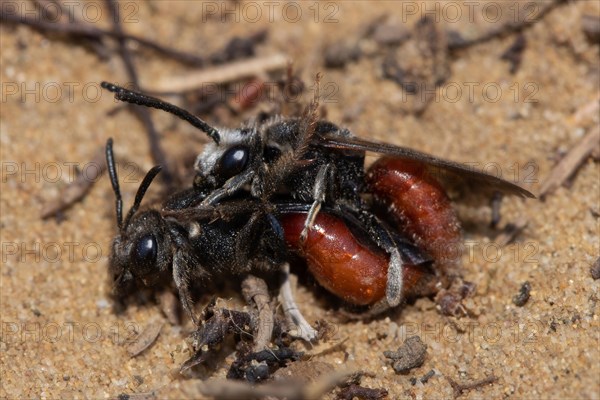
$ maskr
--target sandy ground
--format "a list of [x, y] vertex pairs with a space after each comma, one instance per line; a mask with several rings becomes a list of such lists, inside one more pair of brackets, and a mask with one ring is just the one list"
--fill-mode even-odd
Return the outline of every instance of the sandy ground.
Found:
[[[1, 276], [0, 397], [5, 398], [109, 398], [124, 393], [155, 393], [160, 397], [177, 398], [193, 396], [194, 381], [171, 374], [189, 356], [184, 341], [188, 328], [168, 324], [157, 305], [130, 307], [122, 316], [112, 313], [106, 274], [109, 243], [115, 232], [114, 199], [108, 179], [104, 175], [85, 199], [66, 212], [62, 221], [39, 219], [42, 206], [74, 178], [75, 169], [92, 171], [95, 166], [88, 163], [110, 135], [115, 138], [117, 158], [147, 170], [152, 164], [143, 128], [129, 112], [106, 116], [116, 105], [109, 94], [97, 92], [101, 80], [126, 81], [122, 63], [116, 55], [105, 62], [76, 42], [28, 28], [0, 25], [2, 99], [0, 117], [2, 174], [1, 207]], [[204, 55], [221, 48], [231, 37], [267, 28], [270, 34], [258, 54], [284, 53], [293, 60], [307, 82], [320, 70], [331, 90], [323, 103], [329, 119], [345, 125], [357, 134], [406, 145], [447, 158], [498, 169], [509, 179], [527, 180], [535, 192], [560, 157], [596, 125], [599, 90], [598, 44], [589, 43], [580, 29], [583, 14], [600, 15], [598, 2], [583, 1], [558, 7], [525, 32], [527, 43], [521, 66], [513, 76], [500, 56], [515, 40], [514, 34], [454, 53], [448, 60], [450, 75], [436, 98], [419, 117], [409, 111], [412, 104], [396, 83], [381, 78], [382, 55], [373, 49], [373, 41], [362, 43], [368, 55], [338, 70], [323, 67], [323, 48], [337, 40], [350, 37], [382, 13], [411, 29], [417, 19], [436, 5], [406, 2], [411, 8], [387, 1], [376, 6], [366, 2], [304, 4], [298, 19], [280, 4], [254, 21], [252, 6], [260, 3], [206, 3], [218, 8], [230, 6], [239, 22], [209, 18], [200, 3], [155, 1], [147, 4], [121, 2], [126, 31]], [[464, 384], [495, 375], [497, 382], [463, 394], [463, 398], [600, 398], [600, 341], [598, 295], [600, 281], [592, 279], [589, 268], [600, 255], [599, 230], [600, 169], [591, 158], [582, 165], [570, 187], [561, 187], [545, 201], [508, 199], [504, 203], [502, 224], [524, 218], [530, 222], [514, 243], [500, 249], [492, 240], [495, 233], [486, 228], [489, 208], [461, 209], [469, 251], [464, 254], [464, 277], [477, 284], [477, 292], [465, 302], [472, 317], [459, 319], [440, 316], [431, 299], [424, 299], [369, 322], [343, 322], [312, 289], [299, 285], [296, 296], [308, 320], [326, 319], [337, 326], [337, 335], [332, 341], [307, 350], [312, 355], [332, 346], [334, 350], [313, 358], [341, 368], [360, 368], [374, 375], [363, 380], [364, 386], [389, 389], [389, 398], [453, 398], [453, 390], [446, 377]], [[457, 22], [451, 9], [439, 6], [440, 24], [469, 37], [513, 18], [516, 7], [492, 2], [485, 15], [478, 1], [470, 19], [467, 6], [452, 2], [464, 15]], [[381, 353], [393, 349], [415, 333], [429, 346], [424, 364], [405, 375], [397, 375]], [[194, 129], [154, 112], [168, 156], [181, 157], [194, 141]], [[187, 68], [144, 51], [136, 59], [143, 84], [187, 72]], [[122, 343], [154, 320], [165, 323], [155, 344], [139, 356], [131, 359]], [[99, 26], [109, 27], [103, 3], [76, 3], [75, 12]], [[131, 203], [141, 174], [125, 166], [121, 172], [126, 206]], [[525, 280], [531, 282], [531, 298], [524, 307], [517, 307], [512, 300]], [[216, 362], [214, 376], [224, 376], [224, 366], [232, 357]], [[424, 384], [410, 382], [433, 369], [437, 373]], [[499, 5], [504, 13], [497, 24], [487, 23]], [[34, 12], [32, 3], [12, 3], [22, 12]], [[234, 126], [241, 121], [235, 118], [219, 123]], [[531, 3], [540, 9], [548, 3]], [[334, 343], [346, 339], [338, 349]]]

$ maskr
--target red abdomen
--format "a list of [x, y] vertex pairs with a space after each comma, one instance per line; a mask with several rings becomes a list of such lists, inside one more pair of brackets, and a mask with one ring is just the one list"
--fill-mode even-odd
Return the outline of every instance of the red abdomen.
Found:
[[[306, 219], [306, 213], [299, 213], [282, 214], [280, 220], [284, 229], [286, 242], [305, 259], [310, 271], [319, 283], [329, 291], [347, 302], [358, 305], [370, 305], [384, 298], [386, 288], [389, 257], [383, 250], [360, 243], [342, 219], [324, 212], [319, 213], [302, 247], [299, 238]], [[403, 297], [409, 297], [432, 294], [433, 290], [434, 277], [424, 269], [410, 264], [404, 264], [403, 269]]]
[[331, 292], [349, 303], [360, 305], [365, 305], [373, 303], [385, 296], [387, 277], [388, 262], [387, 255], [382, 251], [377, 252], [366, 247], [357, 241], [346, 225], [341, 219], [324, 213], [319, 213], [308, 235], [303, 248], [300, 247], [299, 237], [306, 219], [306, 213], [285, 214], [281, 219], [287, 243], [297, 251], [306, 261], [310, 271], [319, 283]]
[[442, 276], [452, 275], [459, 268], [461, 261], [461, 240], [460, 225], [445, 191], [435, 179], [426, 170], [421, 164], [413, 161], [407, 161], [391, 157], [382, 157], [371, 166], [366, 176], [367, 190], [374, 195], [377, 201], [383, 204], [388, 209], [383, 212], [384, 217], [392, 217], [398, 230], [410, 236], [419, 247], [428, 253], [436, 261], [436, 267]]

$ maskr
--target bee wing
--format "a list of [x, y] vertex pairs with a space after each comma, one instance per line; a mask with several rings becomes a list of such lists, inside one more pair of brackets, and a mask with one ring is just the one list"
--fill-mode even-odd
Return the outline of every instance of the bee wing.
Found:
[[330, 148], [373, 152], [393, 156], [398, 158], [417, 162], [425, 166], [432, 175], [454, 183], [458, 181], [468, 184], [477, 190], [499, 191], [503, 193], [523, 197], [536, 198], [533, 194], [524, 188], [516, 184], [469, 166], [436, 157], [410, 148], [398, 146], [392, 144], [370, 140], [358, 137], [348, 137], [329, 135], [324, 135], [319, 137], [318, 145]]

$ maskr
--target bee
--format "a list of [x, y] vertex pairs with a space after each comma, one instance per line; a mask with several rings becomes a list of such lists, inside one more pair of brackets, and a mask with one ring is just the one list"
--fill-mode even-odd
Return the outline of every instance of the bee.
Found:
[[[317, 120], [315, 101], [303, 117], [297, 118], [276, 117], [235, 129], [217, 129], [187, 111], [158, 99], [104, 82], [101, 86], [113, 92], [118, 100], [164, 110], [185, 120], [206, 133], [212, 140], [196, 160], [194, 187], [199, 194], [196, 202], [202, 206], [217, 205], [240, 194], [276, 206], [276, 196], [286, 196], [286, 203], [302, 203], [306, 209], [295, 215], [303, 218], [302, 228], [296, 240], [290, 234], [297, 229], [297, 220], [283, 214], [279, 222], [287, 239], [307, 260], [311, 270], [322, 284], [341, 297], [357, 304], [371, 304], [377, 311], [396, 306], [413, 290], [405, 265], [404, 247], [396, 238], [400, 232], [433, 259], [437, 288], [447, 286], [452, 277], [459, 274], [460, 260], [455, 254], [461, 240], [460, 225], [444, 189], [438, 182], [438, 178], [467, 181], [474, 188], [530, 198], [535, 196], [517, 184], [469, 167], [408, 148], [361, 138], [330, 122]], [[354, 241], [345, 230], [351, 226], [347, 219], [339, 219], [340, 214], [356, 219], [370, 238], [369, 255], [382, 253], [384, 261], [367, 276], [377, 281], [374, 298], [348, 295], [354, 288], [338, 290], [340, 284], [336, 281], [344, 267], [343, 263], [316, 254], [331, 253], [339, 258], [358, 256], [339, 246], [330, 248], [310, 237], [316, 224], [324, 232], [329, 232], [350, 242]], [[381, 158], [366, 172], [364, 164], [366, 152], [380, 153]], [[346, 275], [352, 279], [361, 277], [361, 266]], [[335, 210], [337, 217], [331, 218], [331, 213], [320, 216], [320, 210]], [[381, 281], [386, 289], [381, 297]], [[362, 266], [367, 266], [372, 261], [365, 261]], [[454, 256], [447, 256], [452, 249]]]
[[123, 220], [122, 199], [113, 151], [113, 140], [109, 139], [106, 146], [106, 160], [109, 174], [116, 200], [116, 218], [119, 232], [112, 242], [109, 271], [116, 294], [123, 294], [134, 284], [140, 282], [147, 286], [167, 282], [172, 278], [184, 309], [196, 326], [199, 322], [195, 314], [192, 293], [194, 287], [210, 288], [217, 281], [262, 276], [267, 280], [273, 276], [281, 275], [279, 290], [282, 294], [283, 311], [287, 319], [295, 324], [302, 338], [309, 341], [317, 338], [317, 333], [300, 313], [291, 294], [288, 259], [283, 229], [271, 208], [248, 196], [239, 198], [225, 199], [216, 206], [197, 204], [208, 193], [195, 187], [175, 193], [164, 202], [162, 209], [139, 209], [145, 194], [162, 167], [156, 165], [146, 174], [138, 189], [132, 206]]

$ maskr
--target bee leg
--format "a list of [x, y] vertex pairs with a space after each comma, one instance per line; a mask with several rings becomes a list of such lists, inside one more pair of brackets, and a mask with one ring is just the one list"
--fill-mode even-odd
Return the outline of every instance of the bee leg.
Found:
[[199, 322], [198, 319], [194, 313], [194, 304], [191, 295], [191, 282], [188, 271], [190, 267], [189, 262], [183, 251], [179, 250], [175, 254], [173, 261], [173, 273], [174, 281], [179, 293], [180, 300], [184, 309], [191, 318], [195, 326], [199, 326]]
[[397, 245], [392, 235], [380, 220], [370, 213], [359, 211], [362, 218], [371, 234], [378, 246], [385, 250], [390, 257], [388, 266], [386, 290], [386, 300], [389, 307], [395, 307], [402, 301], [403, 279], [403, 263], [401, 255]]
[[316, 218], [321, 208], [323, 202], [325, 201], [327, 192], [330, 188], [332, 186], [327, 184], [330, 182], [335, 182], [334, 167], [332, 163], [321, 166], [316, 177], [313, 192], [313, 202], [308, 212], [306, 220], [302, 231], [300, 235], [300, 243], [305, 244], [310, 229], [313, 225]]
[[230, 196], [242, 188], [242, 187], [251, 182], [254, 177], [255, 173], [252, 169], [248, 169], [242, 173], [231, 178], [220, 188], [215, 190], [208, 196], [203, 200], [202, 205], [213, 205], [223, 198]]
[[305, 319], [297, 306], [292, 293], [289, 275], [290, 271], [289, 264], [285, 263], [281, 266], [282, 278], [282, 283], [280, 289], [280, 296], [285, 317], [295, 325], [297, 329], [297, 334], [292, 336], [296, 336], [306, 341], [310, 342], [316, 340], [318, 336], [317, 332]]
[[386, 252], [390, 255], [390, 259], [388, 267], [386, 291], [386, 300], [390, 307], [394, 307], [398, 305], [402, 299], [403, 275], [402, 271], [403, 263], [399, 251], [395, 245], [389, 248], [386, 248]]
[[249, 303], [254, 303], [258, 311], [258, 320], [256, 324], [257, 328], [255, 333], [254, 348], [253, 352], [258, 352], [267, 349], [272, 336], [274, 325], [273, 311], [270, 305], [270, 298], [267, 285], [264, 280], [252, 275], [248, 275], [242, 282], [242, 293], [245, 299]]

